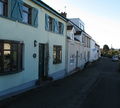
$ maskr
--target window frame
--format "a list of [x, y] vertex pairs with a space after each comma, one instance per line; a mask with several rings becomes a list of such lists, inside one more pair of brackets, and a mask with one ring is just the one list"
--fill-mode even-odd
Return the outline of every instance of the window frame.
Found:
[[[45, 13], [45, 30], [49, 32], [55, 33], [60, 35], [64, 35], [64, 23], [60, 22], [59, 20], [58, 22], [58, 19], [51, 17], [49, 14]], [[56, 29], [57, 29], [57, 30], [56, 31]]]
[[[25, 14], [29, 15], [28, 16], [27, 18], [28, 22], [26, 22], [25, 23], [24, 18], [23, 16], [22, 22], [26, 24], [30, 24], [31, 26], [32, 22], [32, 7], [28, 5], [25, 3], [23, 3], [22, 8], [23, 8], [22, 11], [22, 15]], [[23, 6], [24, 7], [28, 8], [28, 12], [25, 10], [24, 10]]]
[[54, 20], [50, 15], [48, 18], [48, 26], [49, 24], [48, 28], [49, 26], [48, 30], [52, 32], [53, 32], [53, 27], [54, 25], [53, 20]]
[[60, 22], [58, 22], [58, 33], [61, 34], [62, 34], [62, 23]]
[[[24, 43], [20, 41], [6, 40], [0, 40], [0, 45], [2, 45], [1, 50], [0, 48], [1, 55], [1, 59], [0, 57], [1, 61], [0, 63], [1, 67], [1, 70], [0, 75], [4, 75], [13, 74], [20, 72], [22, 72], [24, 69], [23, 65], [24, 51]], [[11, 51], [12, 55], [11, 53], [10, 61], [14, 60], [13, 59], [13, 51], [17, 52], [17, 59], [16, 64], [17, 62], [16, 69], [17, 70], [13, 70], [15, 68], [12, 67], [13, 65], [11, 62], [10, 65], [11, 66], [10, 69], [13, 69], [9, 71], [5, 71], [4, 68], [4, 51]], [[17, 48], [16, 50], [13, 50], [13, 48], [12, 46], [11, 49], [10, 50], [6, 49], [4, 49], [4, 44], [6, 43], [11, 44], [11, 46], [14, 44], [17, 45]], [[19, 44], [20, 46], [19, 48], [18, 46]], [[20, 52], [20, 56], [19, 53], [19, 51]], [[21, 49], [19, 49], [20, 47]], [[21, 53], [20, 51], [21, 50]]]
[[0, 16], [2, 16], [7, 17], [8, 15], [8, 0], [0, 0], [0, 1], [3, 5], [3, 14], [0, 14]]
[[[53, 64], [58, 64], [62, 63], [62, 46], [58, 45], [54, 45], [53, 48]], [[54, 56], [54, 50], [56, 54], [55, 58]]]

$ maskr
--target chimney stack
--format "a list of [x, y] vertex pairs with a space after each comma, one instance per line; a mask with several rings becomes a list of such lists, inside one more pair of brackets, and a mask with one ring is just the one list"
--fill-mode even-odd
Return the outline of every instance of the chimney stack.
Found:
[[65, 12], [61, 12], [61, 15], [65, 17], [66, 18], [67, 17], [67, 13]]

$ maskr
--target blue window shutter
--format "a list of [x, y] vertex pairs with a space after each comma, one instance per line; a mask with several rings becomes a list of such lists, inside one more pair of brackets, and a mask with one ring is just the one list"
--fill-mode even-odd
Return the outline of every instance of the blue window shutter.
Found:
[[33, 8], [32, 11], [32, 24], [34, 27], [38, 27], [38, 10], [35, 8]]
[[17, 20], [17, 12], [18, 0], [8, 0], [8, 14], [9, 18], [14, 19], [12, 20]]
[[22, 16], [23, 8], [23, 2], [24, 1], [20, 0], [18, 2], [18, 15], [17, 13], [18, 17], [18, 21], [22, 22], [23, 18]]
[[49, 16], [46, 14], [45, 15], [45, 30], [49, 30], [49, 26], [48, 21]]

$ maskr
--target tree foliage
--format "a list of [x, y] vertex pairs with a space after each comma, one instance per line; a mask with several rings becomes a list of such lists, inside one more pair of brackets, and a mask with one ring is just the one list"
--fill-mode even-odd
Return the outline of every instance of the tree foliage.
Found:
[[109, 46], [105, 44], [103, 47], [102, 51], [101, 49], [101, 54], [102, 56], [111, 57], [114, 55], [120, 55], [120, 50], [115, 49], [113, 48], [109, 49]]
[[103, 51], [108, 52], [110, 50], [108, 45], [105, 44], [103, 47]]

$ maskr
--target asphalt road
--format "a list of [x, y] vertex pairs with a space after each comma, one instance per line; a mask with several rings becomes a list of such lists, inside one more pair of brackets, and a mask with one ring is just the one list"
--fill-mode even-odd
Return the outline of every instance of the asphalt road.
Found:
[[50, 83], [49, 84], [28, 92], [24, 93], [24, 94], [13, 97], [6, 101], [5, 102], [0, 108], [48, 108], [120, 108], [120, 74], [118, 71], [118, 63], [116, 62], [112, 62], [112, 60], [107, 58], [102, 58], [102, 59], [93, 64], [89, 65], [86, 69], [81, 72], [78, 72], [75, 74], [66, 78]]
[[84, 101], [81, 108], [120, 108], [120, 72], [118, 72], [118, 64], [117, 62], [113, 62], [109, 59], [105, 58], [107, 59], [103, 59], [101, 63], [98, 65], [101, 65], [97, 67], [99, 71], [100, 75], [99, 73], [99, 78], [98, 78], [99, 80], [96, 85], [91, 92]]

